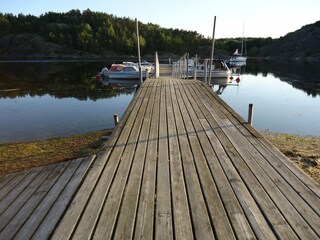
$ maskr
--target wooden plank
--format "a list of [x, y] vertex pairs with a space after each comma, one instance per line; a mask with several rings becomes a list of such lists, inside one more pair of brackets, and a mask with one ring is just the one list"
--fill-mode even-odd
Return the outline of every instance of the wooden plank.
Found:
[[[272, 185], [272, 183], [265, 174], [262, 169], [257, 166], [249, 152], [247, 151], [248, 146], [243, 146], [234, 134], [239, 133], [238, 131], [234, 131], [235, 127], [229, 122], [227, 118], [223, 120], [216, 114], [212, 114], [212, 115], [222, 129], [222, 130], [226, 135], [228, 139], [237, 150], [237, 154], [241, 155], [244, 162], [240, 160], [235, 158], [234, 164], [245, 180], [247, 186], [251, 189], [251, 193], [258, 203], [261, 199], [265, 199], [266, 194], [264, 188], [268, 193], [269, 197], [271, 197], [276, 207], [283, 214], [287, 221], [292, 227], [296, 234], [300, 235], [307, 238], [310, 237], [314, 237], [315, 233], [306, 225], [304, 221], [301, 221], [301, 217], [292, 206], [285, 198], [277, 188]], [[205, 104], [213, 113], [212, 105], [209, 101], [210, 97]], [[265, 211], [266, 215], [272, 214], [270, 208], [266, 208]], [[296, 230], [302, 227], [299, 231]], [[303, 233], [299, 232], [303, 230]], [[259, 179], [259, 183], [257, 182]], [[262, 188], [260, 184], [263, 186]]]
[[[14, 178], [3, 186], [0, 191], [0, 201], [4, 198], [9, 194], [11, 195], [10, 190], [11, 192], [13, 188], [14, 190], [20, 183], [25, 181], [25, 177], [30, 173], [31, 169], [30, 169], [17, 173]], [[33, 171], [36, 171], [36, 169], [33, 169]], [[0, 215], [2, 211], [0, 209]], [[38, 168], [39, 170], [43, 168], [39, 168]]]
[[29, 184], [36, 178], [43, 168], [44, 167], [39, 167], [41, 168], [36, 168], [31, 171], [28, 170], [20, 173], [7, 185], [3, 188], [4, 192], [7, 192], [4, 196], [0, 202], [0, 215], [14, 202], [16, 198], [18, 198], [21, 193], [27, 188], [28, 188]]
[[[198, 165], [199, 173], [203, 188], [211, 214], [211, 218], [215, 228], [218, 238], [230, 239], [235, 237], [226, 213], [225, 211], [217, 211], [224, 208], [222, 200], [226, 193], [228, 197], [224, 199], [228, 208], [228, 209], [233, 208], [232, 212], [237, 213], [236, 217], [230, 216], [232, 221], [234, 221], [234, 228], [239, 238], [254, 237], [252, 230], [244, 214], [241, 210], [239, 203], [232, 191], [231, 187], [225, 189], [229, 184], [221, 168], [217, 157], [214, 152], [213, 148], [215, 145], [211, 146], [206, 133], [208, 134], [208, 128], [203, 128], [203, 126], [206, 122], [199, 106], [197, 102], [201, 101], [195, 93], [189, 88], [191, 84], [180, 84], [184, 87], [179, 90], [183, 91], [182, 96], [187, 104], [187, 109], [189, 110], [189, 114], [194, 126], [194, 131], [197, 133], [198, 141], [191, 145], [196, 149], [192, 151], [198, 154], [196, 164]], [[275, 237], [260, 211], [251, 197], [246, 198], [252, 201], [248, 201], [251, 210], [255, 216], [259, 227], [254, 230], [257, 237], [266, 236], [270, 239], [274, 239]], [[224, 191], [223, 196], [217, 191], [217, 185]], [[208, 161], [213, 171], [211, 173], [207, 164]], [[220, 150], [219, 155], [226, 156], [224, 152]], [[223, 179], [223, 183], [218, 183]], [[203, 151], [200, 155], [199, 153]], [[200, 173], [201, 168], [202, 172]]]
[[[246, 148], [250, 153], [256, 162], [264, 171], [273, 182], [276, 185], [286, 198], [294, 207], [300, 214], [309, 225], [317, 234], [319, 237], [320, 233], [320, 221], [319, 217], [320, 211], [319, 200], [319, 196], [316, 196], [310, 189], [305, 187], [303, 184], [297, 177], [278, 161], [272, 153], [260, 145], [258, 140], [252, 136], [248, 135], [244, 138], [241, 134], [238, 138], [240, 143], [246, 144]], [[239, 125], [235, 125], [239, 130], [240, 126]]]
[[[287, 157], [286, 157], [275, 147], [264, 138], [263, 138], [259, 132], [258, 132], [243, 120], [239, 114], [238, 114], [220, 98], [214, 93], [211, 91], [210, 93], [211, 97], [215, 98], [230, 114], [230, 116], [232, 116], [237, 119], [240, 119], [241, 125], [238, 126], [244, 127], [240, 129], [241, 131], [245, 128], [250, 134], [250, 136], [254, 136], [263, 145], [269, 150], [288, 168], [295, 176], [299, 178], [304, 185], [305, 185], [318, 196], [320, 196], [320, 190], [319, 185], [315, 183], [315, 182], [311, 177], [306, 174], [299, 168], [296, 165], [289, 161]], [[201, 87], [208, 89], [208, 87], [203, 84]], [[301, 187], [306, 191], [305, 187]], [[243, 133], [246, 134], [248, 133]]]
[[[78, 158], [80, 159], [70, 161], [68, 165], [64, 170], [58, 179], [54, 184], [50, 190], [43, 199], [34, 210], [30, 216], [19, 230], [15, 236], [15, 238], [20, 239], [30, 239], [33, 234], [49, 211], [56, 200], [60, 194], [63, 190], [65, 186], [69, 181], [80, 164], [83, 158]], [[50, 224], [54, 225], [54, 221]], [[34, 199], [31, 201], [34, 202]]]
[[158, 139], [159, 120], [160, 102], [160, 96], [161, 90], [160, 81], [155, 81], [153, 86], [157, 89], [154, 96], [154, 106], [152, 114], [152, 118], [148, 142], [148, 147], [146, 155], [146, 160], [144, 170], [139, 202], [136, 220], [135, 231], [134, 239], [152, 239], [154, 235], [154, 220], [156, 192], [156, 179], [157, 161]]
[[[262, 157], [261, 155], [242, 134], [238, 134], [239, 130], [234, 126], [224, 129], [230, 140], [240, 154], [259, 180], [265, 189], [269, 192], [269, 196], [274, 200], [279, 209], [285, 213], [288, 222], [297, 230], [301, 225], [301, 229], [295, 232], [303, 238], [307, 237], [314, 238], [315, 234], [319, 236], [320, 225], [319, 216], [309, 208], [309, 207], [296, 193], [287, 183], [283, 178], [290, 178], [290, 175], [282, 176], [278, 174], [270, 163], [266, 160], [269, 156]], [[232, 124], [228, 119], [226, 124]], [[304, 224], [301, 218], [303, 218], [307, 224]], [[297, 227], [298, 221], [301, 224]], [[305, 229], [302, 234], [302, 229]]]
[[150, 86], [151, 91], [146, 108], [145, 113], [142, 124], [139, 138], [134, 155], [133, 161], [128, 181], [122, 202], [116, 226], [114, 232], [114, 239], [132, 239], [134, 231], [135, 221], [136, 217], [140, 191], [147, 150], [151, 119], [154, 105], [154, 99], [153, 97], [156, 92], [156, 88]]
[[[170, 81], [170, 83], [166, 83], [167, 101], [167, 117], [168, 121], [169, 149], [170, 173], [172, 188], [172, 198], [173, 218], [175, 233], [175, 239], [194, 239], [193, 233], [192, 224], [186, 189], [186, 185], [184, 180], [184, 176], [181, 156], [176, 127], [175, 118], [175, 113], [173, 110], [173, 104], [176, 104], [176, 100], [175, 95], [173, 81]], [[172, 100], [173, 97], [174, 103]]]
[[[15, 177], [17, 176], [18, 172], [16, 172], [14, 173], [7, 174], [1, 175], [0, 176], [0, 192], [2, 188], [7, 184]], [[1, 191], [0, 193], [0, 200], [1, 198]]]
[[156, 196], [157, 194], [156, 211], [156, 222], [155, 237], [158, 239], [173, 239], [172, 217], [171, 196], [170, 192], [171, 192], [170, 180], [168, 146], [168, 141], [166, 109], [166, 91], [165, 87], [164, 80], [160, 80], [162, 81], [161, 87], [160, 100], [159, 130], [158, 153], [157, 180], [157, 189]]
[[80, 166], [76, 170], [76, 172], [72, 175], [70, 180], [66, 184], [63, 190], [54, 203], [50, 210], [32, 235], [32, 239], [48, 239], [53, 232], [55, 227], [65, 211], [73, 196], [83, 180], [85, 176], [85, 174], [95, 158], [95, 155], [91, 155], [81, 160]]
[[[265, 158], [270, 164], [274, 170], [278, 172], [280, 176], [285, 176], [284, 179], [307, 203], [316, 213], [320, 214], [320, 207], [318, 203], [320, 199], [320, 188], [307, 187], [309, 182], [311, 186], [316, 186], [312, 179], [313, 184], [310, 183], [310, 177], [307, 175], [286, 157], [277, 149], [261, 136], [256, 137], [257, 134], [250, 134], [256, 130], [248, 131], [252, 128], [246, 124], [238, 124], [243, 121], [237, 117], [238, 115], [222, 100], [213, 94], [218, 103], [224, 107], [222, 108], [220, 107], [221, 112], [227, 115], [229, 120], [237, 127], [250, 142]], [[302, 173], [303, 178], [299, 177]]]
[[[67, 211], [53, 234], [52, 239], [62, 239], [60, 238], [68, 239], [72, 236], [79, 221], [85, 210], [91, 219], [88, 219], [87, 224], [93, 226], [88, 233], [91, 234], [100, 212], [102, 205], [93, 203], [89, 204], [90, 201], [103, 202], [107, 193], [105, 183], [110, 184], [109, 178], [113, 177], [112, 170], [112, 166], [107, 168], [105, 168], [111, 153], [120, 155], [123, 150], [125, 143], [127, 140], [129, 132], [127, 130], [123, 131], [123, 126], [126, 124], [131, 124], [137, 113], [137, 110], [142, 101], [145, 92], [140, 88], [132, 101], [129, 105], [122, 119], [115, 129], [104, 150], [98, 155], [96, 160], [76, 195]], [[115, 169], [117, 166], [117, 162], [112, 162], [112, 163]], [[101, 183], [97, 186], [98, 180]], [[94, 191], [97, 187], [98, 189]]]
[[[3, 238], [11, 239], [17, 232], [37, 207], [41, 201], [46, 195], [67, 166], [70, 163], [66, 162], [62, 162], [64, 163], [55, 164], [53, 171], [47, 177], [36, 190], [28, 200], [26, 200], [23, 206], [15, 215], [10, 221], [6, 227], [0, 234], [0, 239], [5, 239]], [[44, 168], [50, 168], [48, 165]]]
[[54, 164], [44, 168], [39, 174], [36, 179], [30, 183], [26, 189], [14, 200], [11, 204], [0, 216], [1, 221], [0, 222], [0, 234], [2, 234], [2, 232], [10, 221], [11, 221], [11, 219], [15, 217], [15, 216], [28, 200], [36, 191], [42, 183], [51, 173], [55, 168], [57, 166]]
[[[96, 226], [95, 230], [93, 234], [93, 238], [97, 238], [99, 239], [112, 237], [117, 218], [122, 201], [129, 173], [130, 173], [132, 162], [138, 139], [141, 128], [141, 125], [145, 114], [146, 108], [151, 92], [150, 87], [146, 87], [146, 85], [139, 88], [146, 88], [146, 94], [142, 100], [141, 106], [138, 110], [138, 113], [132, 124], [124, 126], [124, 129], [131, 129], [129, 137], [122, 155], [120, 155], [121, 158], [119, 159], [119, 155], [111, 155], [109, 162], [120, 161], [119, 166], [115, 174], [114, 173], [114, 178], [111, 184], [109, 192], [102, 209], [101, 214]], [[81, 220], [87, 225], [87, 221], [83, 217]], [[81, 221], [77, 230], [83, 229], [80, 227]], [[84, 232], [81, 236], [83, 237]]]
[[191, 130], [189, 116], [188, 118], [188, 113], [179, 93], [179, 82], [174, 84], [176, 95], [176, 97], [172, 97], [174, 103], [176, 100], [178, 104], [174, 104], [174, 109], [179, 142], [182, 156], [183, 167], [188, 194], [195, 239], [215, 239], [214, 234], [208, 213], [208, 212], [201, 188], [197, 171], [194, 160], [195, 161], [189, 141], [195, 133]]
[[[214, 117], [216, 107], [213, 109], [211, 104], [208, 104], [205, 102], [207, 97], [206, 94], [201, 93], [204, 98], [200, 102], [206, 107], [202, 109], [204, 109], [206, 118], [210, 124], [210, 126], [215, 132], [219, 140], [223, 146], [234, 166], [226, 171], [225, 169], [227, 175], [229, 175], [228, 171], [233, 170], [236, 175], [237, 173], [237, 167], [239, 170], [238, 163], [241, 168], [238, 172], [242, 174], [237, 178], [233, 178], [231, 174], [231, 183], [238, 197], [238, 198], [242, 198], [247, 191], [250, 190], [250, 195], [254, 189], [259, 195], [258, 199], [259, 207], [262, 211], [268, 222], [272, 224], [276, 235], [282, 238], [288, 238], [293, 239], [297, 238], [295, 234], [290, 226], [286, 221], [284, 217], [261, 187], [250, 175], [246, 174], [245, 167], [242, 160], [237, 151], [231, 143], [225, 134], [222, 129], [227, 127], [231, 125], [226, 124], [223, 126], [219, 126]], [[241, 200], [244, 210], [249, 210], [246, 206], [244, 200]], [[240, 186], [238, 183], [242, 182], [243, 180], [246, 185], [241, 184]], [[194, 85], [195, 87], [199, 87], [199, 85]], [[246, 189], [248, 185], [250, 188]], [[233, 164], [235, 162], [238, 164]]]

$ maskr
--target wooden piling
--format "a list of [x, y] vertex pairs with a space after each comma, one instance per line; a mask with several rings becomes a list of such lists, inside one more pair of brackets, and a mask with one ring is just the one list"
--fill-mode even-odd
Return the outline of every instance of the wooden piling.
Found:
[[118, 124], [119, 120], [118, 115], [116, 114], [114, 114], [114, 122], [115, 126]]
[[254, 106], [251, 102], [249, 105], [248, 114], [248, 122], [252, 127], [253, 116], [253, 112]]

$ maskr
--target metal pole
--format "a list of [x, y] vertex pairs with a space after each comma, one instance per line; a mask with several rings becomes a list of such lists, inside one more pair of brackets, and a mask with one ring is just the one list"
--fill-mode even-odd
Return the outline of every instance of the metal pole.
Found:
[[207, 83], [207, 60], [204, 60], [204, 81], [206, 85]]
[[189, 77], [189, 53], [187, 53], [186, 58], [186, 79], [190, 78]]
[[139, 72], [140, 80], [141, 84], [143, 83], [143, 79], [141, 65], [140, 47], [139, 33], [138, 22], [137, 18], [135, 19], [136, 23], [136, 27], [137, 43], [138, 58]]
[[208, 80], [209, 84], [211, 81], [212, 71], [211, 73], [212, 69], [212, 64], [214, 52], [214, 43], [215, 39], [214, 37], [215, 33], [216, 17], [215, 15], [214, 17], [214, 23], [213, 27], [212, 42], [211, 56], [210, 60], [209, 73], [209, 82]]
[[254, 105], [251, 103], [249, 104], [248, 117], [248, 122], [252, 127], [253, 115]]
[[197, 76], [197, 54], [195, 55], [194, 66], [194, 80], [196, 80]]

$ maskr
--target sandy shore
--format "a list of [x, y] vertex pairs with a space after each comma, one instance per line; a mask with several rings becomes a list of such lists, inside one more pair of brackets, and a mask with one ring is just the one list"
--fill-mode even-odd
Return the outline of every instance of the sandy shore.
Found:
[[263, 131], [262, 134], [265, 138], [275, 146], [280, 149], [281, 152], [285, 154], [288, 158], [296, 164], [305, 172], [309, 175], [320, 185], [320, 137], [308, 136], [302, 136], [290, 134], [286, 134], [274, 133], [266, 131]]

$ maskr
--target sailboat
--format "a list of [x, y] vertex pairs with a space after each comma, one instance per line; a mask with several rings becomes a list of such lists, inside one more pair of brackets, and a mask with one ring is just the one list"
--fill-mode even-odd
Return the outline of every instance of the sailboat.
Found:
[[244, 24], [243, 26], [242, 37], [241, 48], [241, 52], [237, 51], [239, 50], [237, 48], [236, 50], [232, 56], [229, 61], [232, 64], [241, 63], [245, 63], [247, 59], [246, 44], [245, 39], [243, 35], [244, 35]]

